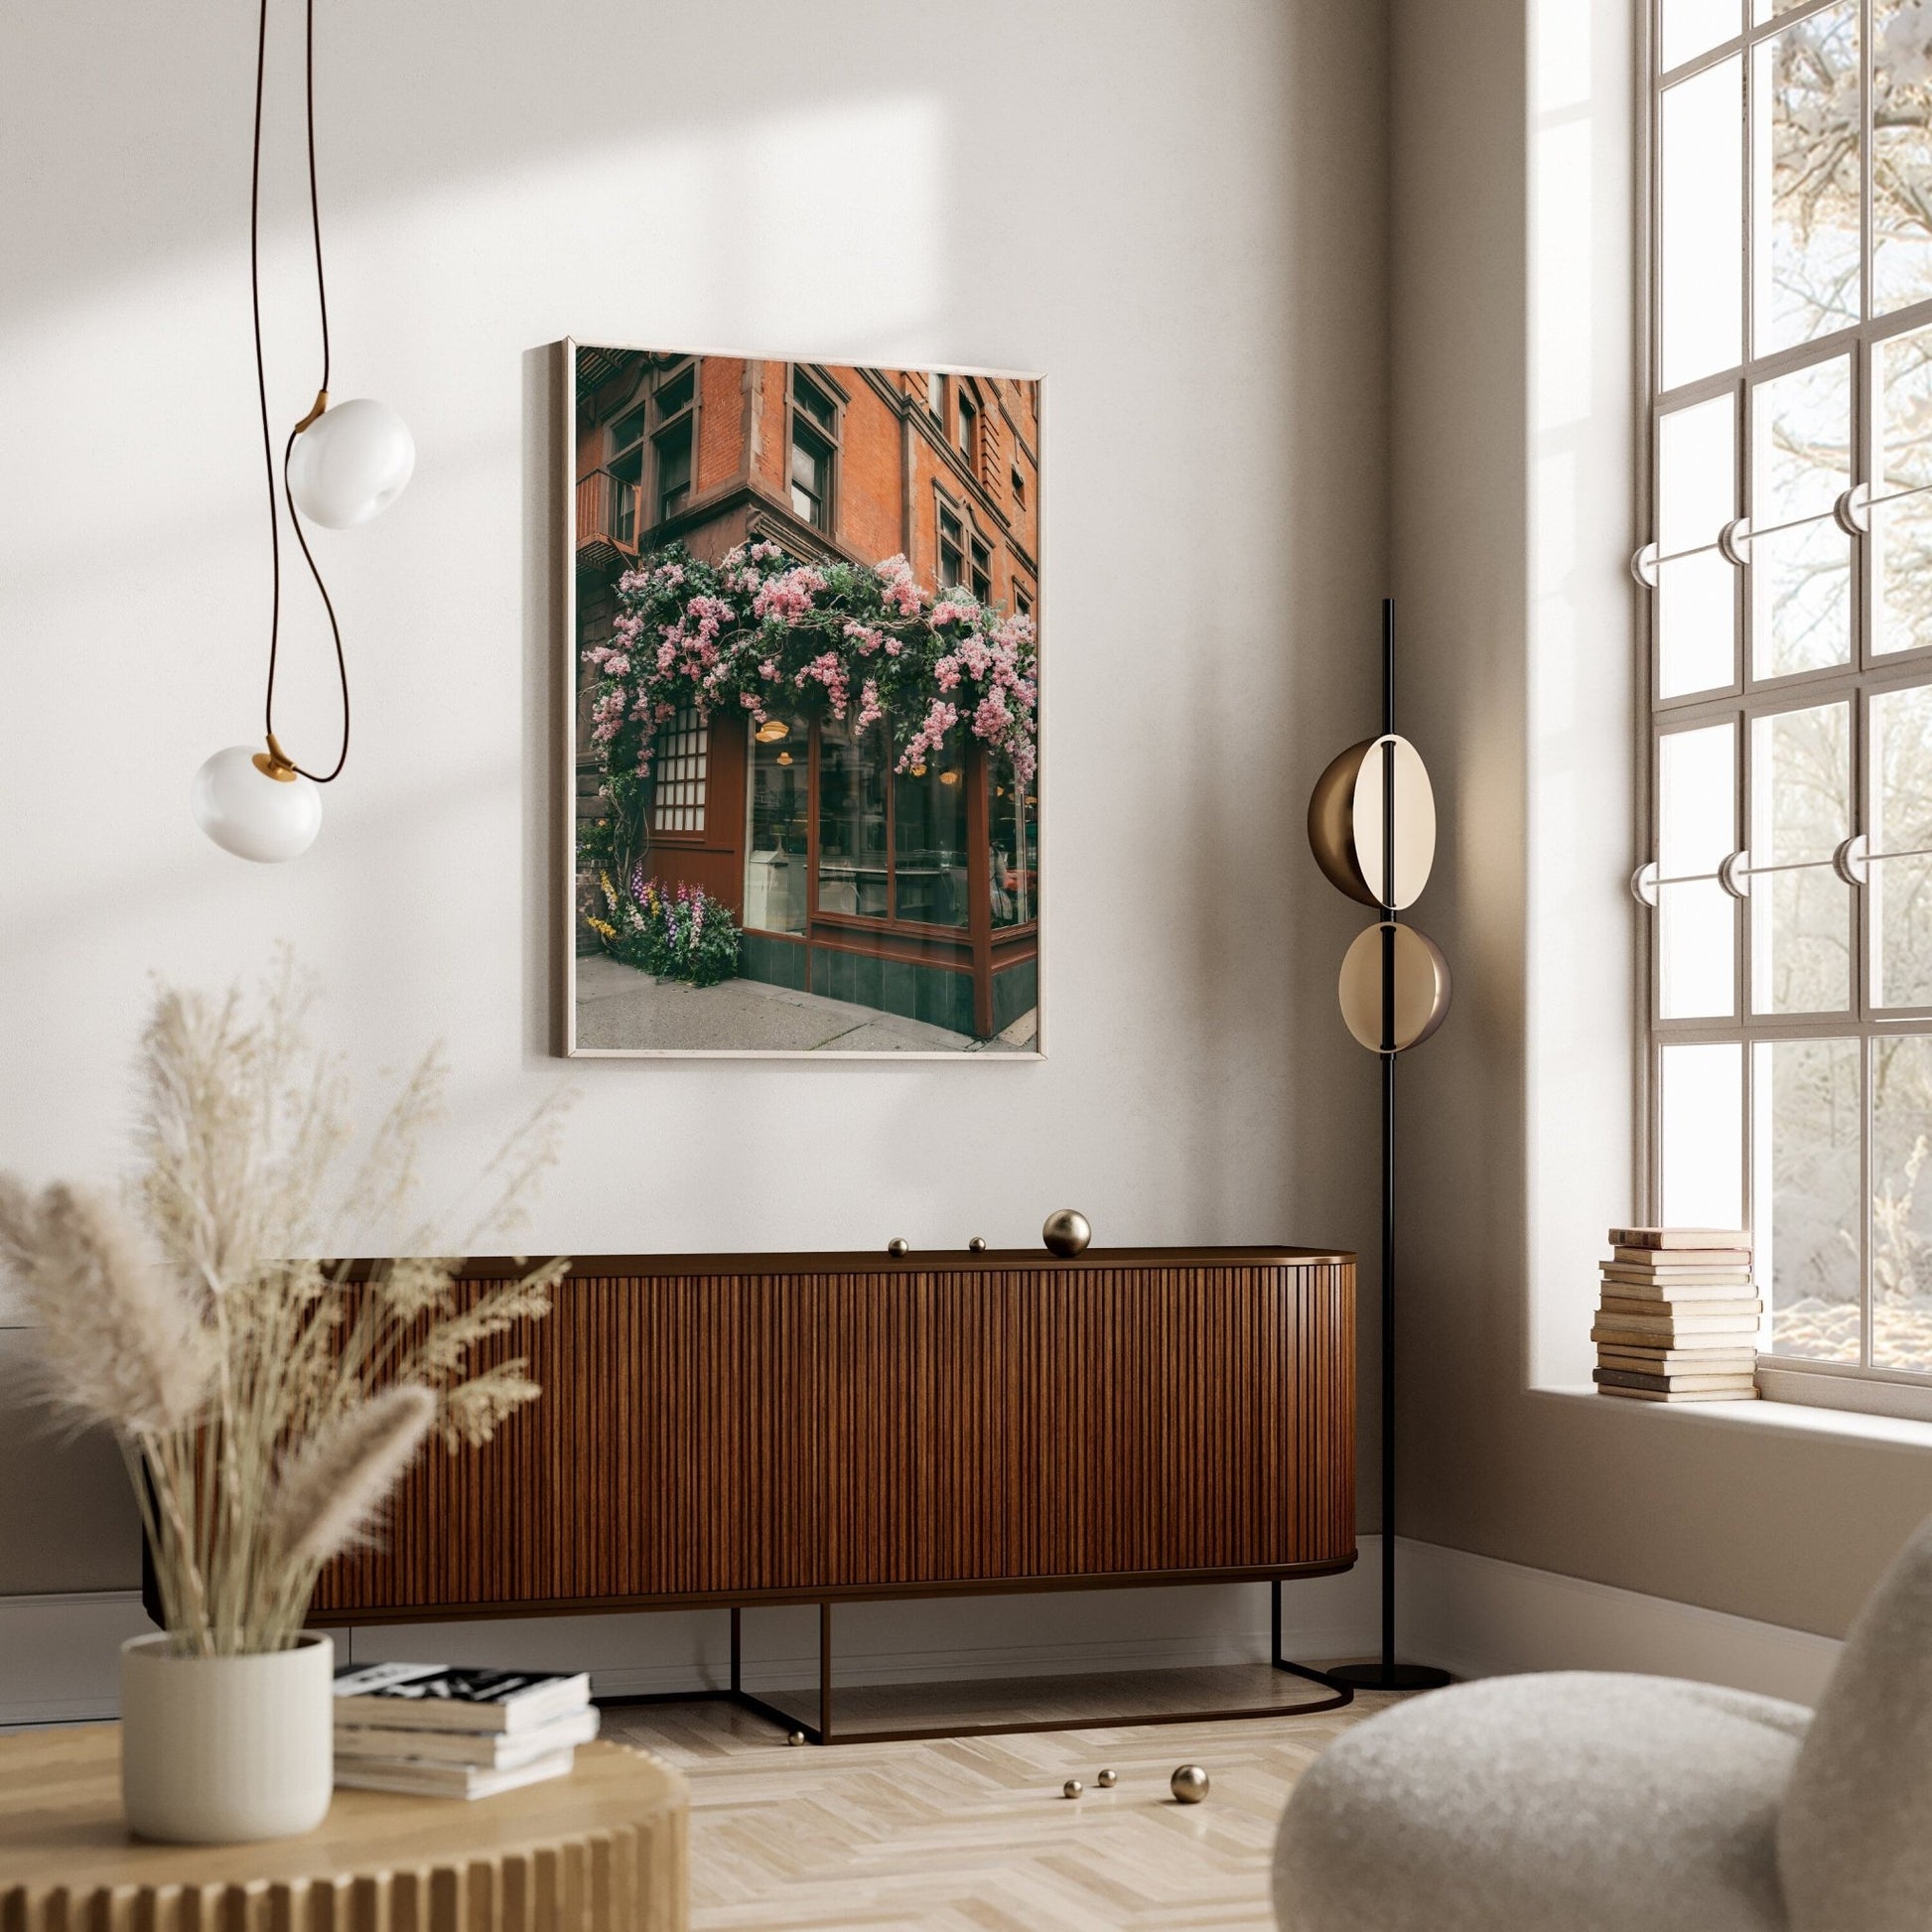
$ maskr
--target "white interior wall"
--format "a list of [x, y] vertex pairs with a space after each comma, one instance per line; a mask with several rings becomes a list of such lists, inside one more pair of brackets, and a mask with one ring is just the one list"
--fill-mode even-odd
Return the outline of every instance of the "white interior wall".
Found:
[[[1373, 603], [1384, 583], [1384, 415], [1393, 396], [1393, 575], [1404, 606], [1405, 724], [1433, 764], [1446, 824], [1439, 874], [1415, 913], [1457, 970], [1451, 1022], [1405, 1069], [1407, 1529], [1437, 1545], [1805, 1630], [1837, 1631], [1932, 1489], [1923, 1448], [1540, 1392], [1577, 1378], [1599, 1229], [1629, 1209], [1628, 644], [1630, 69], [1636, 44], [1628, 0], [1395, 1], [1387, 71], [1380, 9], [1257, 1], [818, 5], [324, 8], [321, 88], [340, 393], [382, 393], [410, 417], [423, 457], [413, 489], [381, 525], [325, 543], [355, 652], [357, 748], [320, 846], [286, 872], [248, 870], [204, 845], [187, 820], [186, 780], [206, 751], [255, 730], [265, 584], [246, 310], [247, 19], [116, 4], [8, 18], [0, 249], [0, 1163], [36, 1177], [113, 1170], [150, 972], [212, 984], [254, 971], [284, 936], [329, 979], [324, 1027], [365, 1080], [441, 1034], [457, 1066], [459, 1115], [438, 1172], [449, 1182], [549, 1085], [543, 705], [551, 661], [536, 345], [578, 335], [1038, 367], [1050, 372], [1047, 821], [1052, 1060], [1042, 1066], [592, 1066], [532, 1247], [680, 1249], [1029, 1241], [1046, 1206], [1077, 1201], [1109, 1242], [1280, 1238], [1372, 1244], [1372, 1086], [1332, 1013], [1332, 971], [1356, 918], [1313, 873], [1299, 832], [1308, 783], [1373, 705]], [[133, 1575], [132, 1523], [112, 1453], [42, 1440], [16, 1398], [0, 1417], [0, 1595], [122, 1587]], [[280, 139], [268, 205], [277, 413], [298, 414], [312, 387], [296, 150]], [[311, 614], [293, 622], [289, 741], [329, 744], [330, 693]], [[1409, 1615], [1419, 1643], [1475, 1646], [1487, 1570]], [[1230, 1603], [1201, 1593], [1148, 1616], [1178, 1642], [1227, 1630]], [[1396, 258], [1394, 350], [1384, 395], [1384, 240]], [[1363, 1403], [1363, 1494], [1375, 1495], [1372, 1401]], [[1040, 1642], [1078, 1627], [1072, 1604], [1042, 1614]]]
[[[349, 639], [356, 740], [313, 853], [286, 869], [249, 868], [204, 842], [186, 808], [196, 764], [258, 731], [267, 578], [245, 274], [252, 10], [102, 5], [14, 11], [4, 25], [0, 254], [0, 1165], [37, 1179], [113, 1173], [130, 1108], [126, 1067], [155, 975], [211, 986], [254, 975], [284, 938], [328, 983], [319, 1025], [362, 1086], [442, 1036], [456, 1080], [429, 1191], [447, 1190], [562, 1077], [581, 1090], [564, 1158], [526, 1239], [532, 1251], [729, 1250], [1031, 1243], [1049, 1207], [1079, 1204], [1105, 1244], [1281, 1240], [1366, 1246], [1373, 1231], [1373, 1076], [1334, 1012], [1333, 971], [1358, 918], [1317, 877], [1300, 829], [1312, 776], [1371, 720], [1385, 494], [1382, 12], [1300, 0], [975, 0], [935, 10], [854, 1], [339, 3], [320, 9], [318, 96], [338, 395], [379, 394], [411, 422], [420, 458], [409, 493], [367, 530], [318, 538]], [[1044, 794], [1050, 1060], [1041, 1065], [558, 1064], [550, 1049], [548, 696], [556, 657], [540, 345], [564, 337], [1047, 371]], [[112, 1453], [41, 1440], [17, 1399], [0, 1416], [0, 1594], [124, 1587], [134, 1577], [133, 1525]], [[276, 419], [298, 416], [316, 386], [297, 128], [295, 7], [274, 40], [264, 264]], [[335, 714], [325, 634], [292, 577], [279, 734], [308, 760], [332, 755]], [[1374, 1495], [1373, 1403], [1363, 1403], [1364, 1494]]]

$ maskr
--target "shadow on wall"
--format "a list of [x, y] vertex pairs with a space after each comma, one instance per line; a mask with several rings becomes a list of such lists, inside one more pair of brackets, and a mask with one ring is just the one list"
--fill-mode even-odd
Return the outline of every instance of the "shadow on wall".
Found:
[[[0, 777], [0, 1011], [35, 1015], [0, 1061], [0, 1168], [96, 1175], [114, 1165], [124, 1069], [155, 972], [207, 985], [253, 973], [283, 936], [328, 978], [326, 1029], [365, 1074], [450, 1037], [471, 1093], [505, 1126], [551, 1081], [556, 534], [545, 527], [528, 350], [565, 335], [861, 358], [898, 367], [955, 360], [1047, 371], [1045, 811], [1049, 1063], [986, 1073], [915, 1066], [585, 1065], [570, 1149], [530, 1240], [540, 1248], [837, 1247], [893, 1234], [1030, 1243], [1047, 1206], [1077, 1200], [1110, 1242], [1280, 1238], [1361, 1246], [1372, 1226], [1372, 1090], [1332, 1009], [1333, 968], [1351, 929], [1308, 860], [1300, 827], [1309, 784], [1372, 704], [1371, 634], [1384, 566], [1383, 190], [1373, 128], [1384, 96], [1383, 21], [1313, 0], [972, 0], [933, 10], [883, 0], [728, 0], [703, 8], [339, 0], [318, 23], [320, 154], [339, 394], [382, 393], [406, 413], [421, 453], [415, 483], [379, 524], [321, 543], [344, 607], [357, 714], [349, 780], [300, 867], [243, 868], [202, 842], [185, 809], [194, 765], [257, 730], [267, 580], [247, 313], [246, 197], [253, 45], [246, 16], [120, 3], [82, 23], [48, 9], [8, 22], [8, 63], [27, 108], [0, 123], [0, 166], [35, 189], [0, 207], [0, 341], [10, 419], [0, 454], [0, 624], [9, 715], [64, 721], [12, 744]], [[297, 133], [299, 9], [278, 7], [265, 240], [273, 413], [288, 422], [311, 400], [315, 358]], [[323, 630], [293, 590], [283, 737], [333, 743], [338, 715]], [[79, 1449], [21, 1483], [50, 1549], [66, 1516], [120, 1552], [123, 1521]], [[75, 736], [117, 749], [76, 777]], [[757, 1184], [746, 1185], [746, 1122], [759, 1134]]]

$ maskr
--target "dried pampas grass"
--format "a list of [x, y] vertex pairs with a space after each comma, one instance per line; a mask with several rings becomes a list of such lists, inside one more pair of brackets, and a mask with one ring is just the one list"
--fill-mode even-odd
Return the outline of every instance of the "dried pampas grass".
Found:
[[[56, 1184], [39, 1194], [0, 1174], [0, 1271], [18, 1281], [38, 1327], [47, 1393], [71, 1417], [113, 1428], [127, 1452], [167, 1626], [185, 1652], [219, 1655], [283, 1648], [299, 1634], [321, 1566], [363, 1535], [431, 1429], [454, 1450], [481, 1444], [540, 1392], [519, 1355], [477, 1364], [476, 1349], [544, 1316], [568, 1263], [557, 1259], [486, 1287], [465, 1285], [432, 1226], [420, 1225], [396, 1241], [411, 1257], [362, 1269], [311, 1259], [328, 1227], [385, 1225], [413, 1200], [421, 1136], [442, 1114], [448, 1069], [434, 1050], [406, 1077], [345, 1187], [334, 1183], [350, 1136], [342, 1068], [312, 1046], [305, 1028], [315, 991], [284, 956], [258, 1003], [163, 988], [141, 1042], [139, 1228], [105, 1195]], [[478, 1176], [491, 1203], [459, 1245], [510, 1231], [556, 1153], [567, 1093], [550, 1096]]]
[[97, 1193], [57, 1183], [37, 1197], [11, 1176], [0, 1174], [0, 1261], [20, 1284], [39, 1332], [39, 1359], [48, 1397], [79, 1422], [106, 1421], [129, 1435], [142, 1439], [182, 1428], [199, 1415], [214, 1368], [209, 1336], [179, 1277], [155, 1265], [111, 1203]]
[[349, 1410], [302, 1448], [281, 1475], [271, 1509], [271, 1535], [289, 1563], [318, 1568], [365, 1537], [384, 1499], [412, 1458], [437, 1416], [437, 1401], [426, 1388], [407, 1386], [385, 1390]]

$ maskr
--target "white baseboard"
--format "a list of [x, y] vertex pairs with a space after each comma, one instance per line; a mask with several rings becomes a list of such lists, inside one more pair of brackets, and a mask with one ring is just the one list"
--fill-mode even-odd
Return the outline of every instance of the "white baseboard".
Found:
[[[851, 1603], [835, 1609], [836, 1673], [841, 1684], [977, 1680], [1251, 1661], [1266, 1658], [1270, 1632], [1269, 1594], [1265, 1584]], [[728, 1674], [729, 1634], [724, 1609], [356, 1626], [333, 1631], [343, 1661], [423, 1660], [529, 1668], [589, 1669], [599, 1696], [644, 1695], [723, 1685]], [[133, 1591], [84, 1595], [0, 1597], [0, 1725], [106, 1718], [116, 1715], [118, 1643], [151, 1628]], [[1284, 1592], [1284, 1648], [1290, 1657], [1316, 1660], [1359, 1654], [1372, 1646], [1377, 1597], [1372, 1560], [1345, 1574], [1293, 1584]], [[808, 1605], [750, 1611], [745, 1618], [746, 1684], [751, 1689], [794, 1689], [817, 1681], [816, 1609]]]
[[1815, 1705], [1842, 1647], [1837, 1639], [1405, 1538], [1398, 1545], [1398, 1614], [1405, 1652], [1468, 1677], [1573, 1669], [1639, 1672], [1715, 1683]]
[[153, 1632], [136, 1590], [0, 1596], [0, 1725], [13, 1725], [109, 1719], [118, 1715], [118, 1650], [123, 1640]]
[[[1557, 1669], [1632, 1670], [1712, 1681], [1812, 1703], [1840, 1649], [1835, 1640], [1403, 1538], [1397, 1547], [1402, 1652], [1468, 1677]], [[838, 1682], [845, 1684], [988, 1679], [1247, 1661], [1266, 1657], [1270, 1630], [1267, 1586], [1237, 1586], [856, 1603], [835, 1610]], [[358, 1627], [335, 1632], [344, 1660], [409, 1659], [591, 1671], [599, 1696], [641, 1695], [723, 1683], [729, 1654], [725, 1612], [710, 1610]], [[116, 1712], [118, 1643], [150, 1628], [134, 1591], [0, 1598], [0, 1725], [111, 1718]], [[1284, 1591], [1284, 1652], [1302, 1661], [1371, 1656], [1379, 1643], [1379, 1539], [1364, 1536], [1354, 1571], [1291, 1585]], [[788, 1689], [816, 1682], [816, 1610], [806, 1606], [748, 1612], [745, 1625], [747, 1687]]]

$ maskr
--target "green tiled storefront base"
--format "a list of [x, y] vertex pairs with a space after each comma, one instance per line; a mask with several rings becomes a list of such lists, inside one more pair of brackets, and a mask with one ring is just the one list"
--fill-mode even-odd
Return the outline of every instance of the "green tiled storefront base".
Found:
[[[810, 992], [934, 1025], [973, 1037], [973, 991], [970, 975], [960, 971], [818, 946], [810, 947]], [[742, 935], [741, 976], [759, 982], [802, 991], [807, 990], [807, 947], [749, 930]], [[994, 1030], [998, 1033], [1035, 1005], [1037, 994], [1037, 963], [1028, 960], [994, 975]]]
[[806, 947], [748, 930], [742, 933], [741, 976], [755, 981], [801, 991], [806, 990]]
[[1037, 1004], [1037, 961], [1030, 959], [996, 973], [993, 978], [994, 1031], [1001, 1032]]
[[925, 1022], [970, 1036], [973, 1031], [972, 983], [968, 974], [910, 962], [814, 946], [812, 952], [812, 993]]

